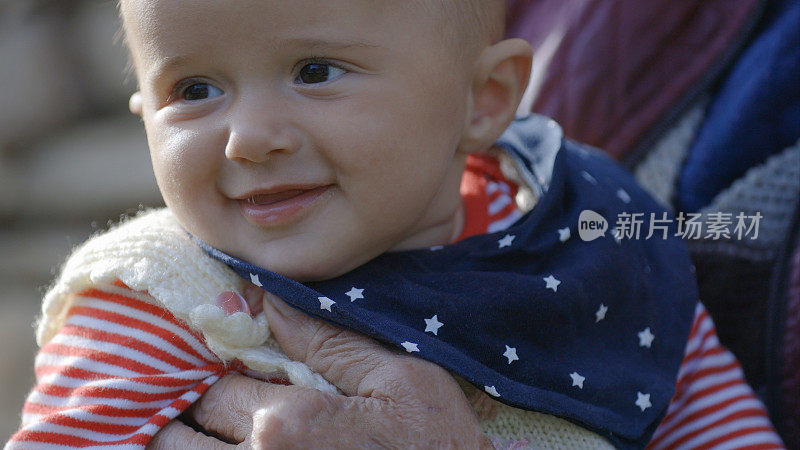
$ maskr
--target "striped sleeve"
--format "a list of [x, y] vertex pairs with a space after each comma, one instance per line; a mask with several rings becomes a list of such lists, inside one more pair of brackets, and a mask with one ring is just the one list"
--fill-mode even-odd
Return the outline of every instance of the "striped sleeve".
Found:
[[746, 382], [741, 367], [733, 355], [719, 343], [712, 320], [702, 305], [698, 304], [694, 321], [687, 345], [684, 359], [678, 374], [677, 387], [665, 417], [657, 429], [647, 449], [784, 449], [783, 444], [770, 423], [765, 408]]
[[146, 294], [138, 293], [118, 284], [90, 289], [78, 295], [63, 326], [55, 337], [40, 349], [35, 361], [36, 384], [24, 403], [21, 429], [11, 437], [6, 449], [50, 449], [83, 447], [123, 449], [143, 449], [156, 432], [183, 411], [203, 394], [207, 388], [224, 374], [226, 368], [205, 346], [202, 339], [167, 311], [155, 305]]

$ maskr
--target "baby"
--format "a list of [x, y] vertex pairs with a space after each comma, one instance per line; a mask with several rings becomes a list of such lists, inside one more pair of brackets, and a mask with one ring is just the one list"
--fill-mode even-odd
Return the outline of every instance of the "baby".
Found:
[[[131, 97], [130, 110], [143, 118], [156, 177], [168, 210], [147, 213], [87, 242], [72, 255], [45, 299], [39, 331], [38, 383], [26, 402], [22, 426], [7, 448], [25, 448], [48, 444], [144, 446], [159, 429], [182, 412], [227, 371], [335, 391], [323, 378], [284, 356], [269, 338], [263, 313], [234, 301], [249, 281], [309, 313], [368, 335], [442, 365], [497, 400], [495, 415], [483, 418], [486, 433], [534, 443], [543, 420], [593, 446], [662, 447], [713, 442], [725, 433], [687, 419], [724, 403], [729, 410], [716, 421], [728, 427], [744, 417], [761, 433], [758, 442], [780, 444], [733, 359], [715, 340], [713, 325], [697, 302], [685, 252], [673, 238], [656, 243], [623, 243], [609, 235], [585, 244], [576, 240], [578, 212], [591, 206], [608, 217], [627, 206], [644, 213], [661, 210], [611, 163], [563, 139], [556, 124], [536, 117], [512, 123], [530, 73], [531, 49], [523, 40], [503, 40], [504, 2], [495, 0], [294, 0], [184, 1], [122, 0], [120, 11], [140, 90]], [[620, 344], [610, 337], [596, 355], [625, 363], [628, 370], [607, 370], [586, 382], [592, 364], [586, 341], [602, 342], [612, 331], [599, 328], [622, 316]], [[461, 313], [475, 322], [462, 343], [444, 342], [448, 323]], [[697, 375], [718, 369], [726, 374], [721, 396], [705, 399], [717, 382]], [[589, 336], [572, 342], [550, 326], [559, 323], [572, 332]], [[475, 318], [489, 299], [503, 311]], [[506, 345], [506, 328], [525, 335]], [[147, 396], [129, 394], [145, 384]], [[614, 400], [618, 385], [630, 391]], [[539, 368], [522, 370], [524, 358]], [[496, 338], [500, 352], [486, 350]]]

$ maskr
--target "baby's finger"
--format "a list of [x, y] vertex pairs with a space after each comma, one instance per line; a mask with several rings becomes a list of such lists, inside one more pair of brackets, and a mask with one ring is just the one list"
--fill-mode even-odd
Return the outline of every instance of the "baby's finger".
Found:
[[263, 289], [251, 283], [247, 283], [242, 291], [242, 295], [248, 305], [250, 311], [253, 316], [257, 315], [263, 311], [263, 296], [264, 292]]
[[233, 445], [227, 444], [214, 438], [195, 431], [191, 428], [177, 420], [173, 420], [165, 426], [151, 439], [146, 448], [148, 450], [176, 450], [188, 448], [202, 450], [230, 450], [236, 447]]
[[291, 307], [274, 295], [267, 293], [265, 296], [264, 309], [271, 332], [285, 353], [292, 359], [304, 362], [310, 367], [336, 386], [347, 395], [370, 396], [372, 389], [368, 381], [375, 378], [368, 375], [384, 370], [398, 356], [392, 353], [370, 338], [328, 324]]

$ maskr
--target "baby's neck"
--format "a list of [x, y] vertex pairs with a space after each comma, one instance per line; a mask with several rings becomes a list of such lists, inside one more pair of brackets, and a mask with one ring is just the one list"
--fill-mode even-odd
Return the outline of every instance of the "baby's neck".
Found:
[[442, 245], [446, 245], [457, 241], [464, 228], [465, 220], [465, 216], [463, 203], [459, 201], [455, 211], [444, 220], [438, 223], [433, 224], [425, 229], [402, 241], [389, 251], [400, 251], [427, 248]]
[[438, 192], [428, 205], [428, 210], [419, 218], [418, 225], [405, 236], [399, 239], [398, 243], [389, 249], [389, 251], [402, 251], [427, 248], [454, 243], [458, 240], [464, 230], [466, 219], [465, 209], [461, 192], [461, 187], [466, 168], [467, 154], [457, 152], [454, 156], [448, 169], [440, 184]]

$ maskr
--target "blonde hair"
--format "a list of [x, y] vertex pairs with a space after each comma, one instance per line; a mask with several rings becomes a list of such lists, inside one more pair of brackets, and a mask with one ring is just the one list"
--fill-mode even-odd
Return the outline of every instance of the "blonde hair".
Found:
[[473, 35], [486, 44], [492, 44], [502, 39], [505, 31], [506, 11], [504, 0], [421, 0], [426, 4], [442, 4], [440, 9], [444, 15], [444, 20], [456, 22], [464, 31]]

